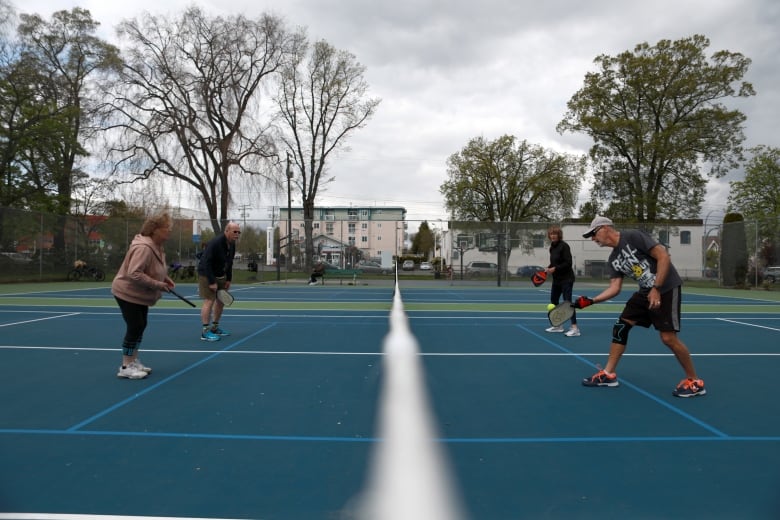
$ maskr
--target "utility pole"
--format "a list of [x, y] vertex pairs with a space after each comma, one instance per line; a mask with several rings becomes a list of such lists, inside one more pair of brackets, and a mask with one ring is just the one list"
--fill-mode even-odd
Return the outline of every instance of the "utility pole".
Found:
[[247, 210], [252, 209], [250, 205], [246, 204], [238, 206], [241, 213], [240, 213], [243, 219], [243, 227], [246, 228], [246, 220]]
[[292, 173], [290, 163], [290, 155], [287, 151], [287, 159], [286, 170], [288, 198], [287, 231], [288, 236], [287, 249], [288, 253], [286, 261], [288, 273], [291, 271], [292, 251], [292, 240], [291, 217], [291, 185]]

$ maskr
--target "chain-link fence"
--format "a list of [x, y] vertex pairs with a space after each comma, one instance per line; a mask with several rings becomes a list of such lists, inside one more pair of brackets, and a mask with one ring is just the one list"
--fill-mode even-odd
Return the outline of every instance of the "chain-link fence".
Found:
[[[534, 223], [383, 220], [389, 212], [385, 211], [382, 216], [357, 212], [347, 212], [355, 218], [333, 219], [307, 222], [291, 219], [288, 239], [288, 221], [235, 219], [241, 224], [242, 234], [237, 247], [236, 263], [240, 268], [265, 270], [306, 271], [314, 260], [323, 260], [340, 269], [362, 269], [367, 274], [388, 272], [397, 264], [402, 274], [454, 281], [467, 280], [501, 284], [516, 281], [526, 282], [533, 271], [549, 263], [547, 230], [551, 223]], [[116, 272], [132, 239], [140, 230], [143, 219], [97, 216], [59, 216], [0, 207], [0, 281], [44, 281], [67, 280], [77, 264], [103, 271], [108, 279]], [[765, 286], [774, 282], [780, 275], [770, 268], [780, 266], [780, 218], [715, 225], [696, 219], [646, 226], [645, 230], [666, 246], [678, 271], [686, 280], [707, 280], [726, 287]], [[166, 258], [177, 276], [192, 277], [202, 245], [215, 235], [210, 219], [175, 217], [170, 239], [165, 244]], [[582, 237], [589, 222], [573, 220], [559, 223], [571, 248], [577, 276], [581, 278], [604, 279], [608, 274], [606, 262], [609, 251]], [[305, 236], [307, 231], [312, 236], [308, 255]], [[638, 226], [615, 223], [618, 229]]]

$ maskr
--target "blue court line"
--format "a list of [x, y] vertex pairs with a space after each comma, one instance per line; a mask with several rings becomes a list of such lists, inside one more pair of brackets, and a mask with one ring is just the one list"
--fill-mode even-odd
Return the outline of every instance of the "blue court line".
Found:
[[[729, 435], [704, 422], [684, 411], [672, 405], [639, 387], [629, 382], [622, 378], [619, 378], [620, 384], [624, 385], [673, 412], [692, 422], [709, 431], [715, 435], [722, 438], [729, 438]], [[518, 323], [517, 327], [551, 345], [557, 349], [570, 355], [589, 366], [598, 369], [598, 366], [582, 356], [575, 353], [568, 349], [557, 344], [549, 339], [530, 329]], [[702, 397], [694, 397], [688, 399], [697, 399]]]
[[74, 425], [67, 429], [68, 432], [78, 431], [82, 427], [95, 421], [148, 393], [166, 383], [181, 376], [186, 373], [218, 356], [224, 352], [231, 350], [257, 335], [262, 333], [272, 327], [276, 326], [277, 322], [274, 322], [245, 337], [206, 357], [154, 384], [135, 394], [128, 398], [121, 401], [81, 422]]
[[[0, 434], [51, 435], [79, 436], [132, 437], [190, 439], [267, 441], [292, 442], [319, 442], [372, 443], [383, 442], [382, 438], [377, 437], [343, 436], [265, 435], [241, 434], [223, 434], [168, 432], [79, 430], [81, 431], [42, 429], [12, 429], [0, 429]], [[631, 443], [639, 442], [644, 443], [655, 442], [659, 443], [676, 442], [780, 442], [780, 436], [751, 436], [744, 436], [631, 436], [561, 437], [472, 437], [433, 438], [433, 441], [446, 444], [468, 444], [483, 443], [487, 444], [574, 443], [588, 444], [593, 443], [614, 443], [618, 442]]]

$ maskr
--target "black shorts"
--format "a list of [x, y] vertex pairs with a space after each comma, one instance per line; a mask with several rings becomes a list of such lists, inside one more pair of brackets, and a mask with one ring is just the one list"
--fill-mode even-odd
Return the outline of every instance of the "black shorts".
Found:
[[661, 303], [658, 309], [650, 309], [647, 295], [636, 291], [625, 305], [620, 317], [624, 320], [646, 328], [652, 325], [656, 330], [680, 332], [681, 300], [681, 287], [678, 286], [661, 295]]

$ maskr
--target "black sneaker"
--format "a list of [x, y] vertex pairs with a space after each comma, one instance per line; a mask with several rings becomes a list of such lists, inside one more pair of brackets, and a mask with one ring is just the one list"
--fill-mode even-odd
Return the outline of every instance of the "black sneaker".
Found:
[[600, 370], [592, 376], [582, 380], [582, 385], [590, 387], [617, 387], [619, 384], [616, 374], [608, 375], [604, 370]]
[[704, 386], [704, 381], [700, 379], [692, 379], [686, 378], [681, 381], [673, 392], [673, 396], [685, 398], [706, 395], [706, 390]]

